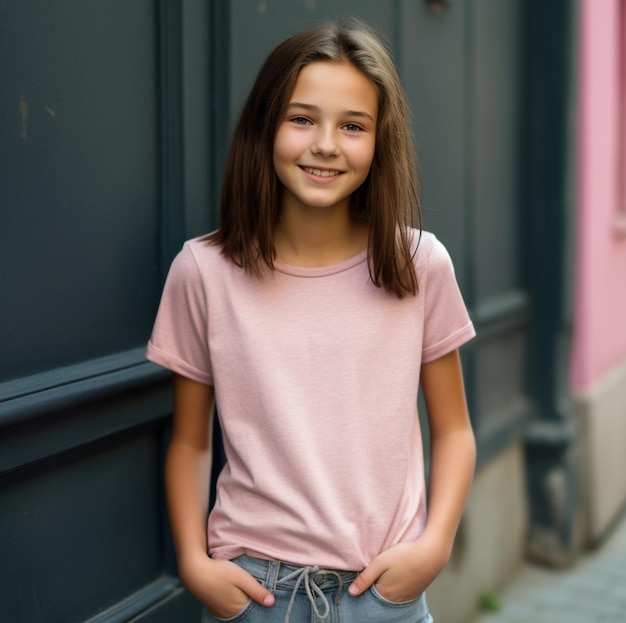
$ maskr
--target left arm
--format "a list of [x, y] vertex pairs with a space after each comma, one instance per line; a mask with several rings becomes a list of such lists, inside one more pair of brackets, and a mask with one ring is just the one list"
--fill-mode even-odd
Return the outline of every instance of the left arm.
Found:
[[401, 543], [380, 554], [354, 581], [350, 588], [351, 595], [361, 594], [374, 582], [384, 596], [393, 601], [405, 601], [415, 597], [425, 590], [448, 562], [473, 475], [475, 463], [475, 442], [468, 413], [459, 354], [456, 350], [434, 361], [422, 366], [421, 383], [428, 413], [431, 440], [430, 493], [427, 523], [421, 536], [413, 543]]

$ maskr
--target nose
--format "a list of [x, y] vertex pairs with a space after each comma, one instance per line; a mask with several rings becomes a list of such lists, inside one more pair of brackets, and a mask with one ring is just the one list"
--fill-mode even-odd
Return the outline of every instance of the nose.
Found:
[[339, 147], [333, 129], [328, 127], [320, 127], [315, 137], [315, 139], [311, 147], [312, 152], [317, 155], [321, 155], [325, 157], [336, 156], [339, 152]]

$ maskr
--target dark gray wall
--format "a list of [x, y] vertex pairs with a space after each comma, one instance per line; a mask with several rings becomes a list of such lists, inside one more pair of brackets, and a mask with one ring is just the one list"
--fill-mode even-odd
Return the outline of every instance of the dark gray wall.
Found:
[[136, 620], [147, 621], [198, 620], [198, 605], [179, 587], [170, 546], [163, 499], [162, 468], [170, 410], [168, 375], [143, 360], [143, 350], [154, 316], [166, 268], [183, 238], [207, 229], [211, 220], [208, 132], [209, 55], [203, 50], [210, 38], [211, 18], [206, 2], [155, 2], [150, 0], [93, 2], [75, 0], [18, 2], [5, 0], [0, 5], [0, 278], [0, 446], [0, 618], [13, 623]]
[[425, 224], [447, 244], [480, 337], [464, 350], [468, 391], [483, 463], [519, 438], [538, 400], [528, 378], [531, 310], [538, 302], [524, 268], [529, 252], [524, 237], [529, 228], [526, 187], [530, 174], [528, 65], [527, 4], [508, 0], [450, 1], [441, 13], [425, 0], [365, 1], [147, 0], [92, 2], [77, 0], [0, 0], [0, 267], [0, 544], [0, 600], [3, 616], [16, 623], [90, 621], [198, 621], [198, 606], [178, 583], [168, 532], [161, 476], [170, 416], [169, 375], [142, 360], [167, 267], [183, 240], [216, 226], [216, 201], [228, 134], [263, 56], [287, 34], [323, 19], [357, 14], [383, 33], [392, 45], [414, 113], [414, 127], [422, 169]]

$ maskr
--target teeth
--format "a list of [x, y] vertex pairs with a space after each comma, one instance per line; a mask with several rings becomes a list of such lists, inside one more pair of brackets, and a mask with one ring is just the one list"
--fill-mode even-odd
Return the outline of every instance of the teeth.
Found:
[[340, 171], [326, 170], [314, 169], [316, 168], [303, 167], [303, 170], [317, 176], [323, 177], [327, 177], [339, 175], [341, 173]]

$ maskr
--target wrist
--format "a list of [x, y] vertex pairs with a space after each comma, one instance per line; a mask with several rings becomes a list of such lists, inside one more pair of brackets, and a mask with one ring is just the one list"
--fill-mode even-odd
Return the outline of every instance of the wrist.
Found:
[[418, 540], [421, 542], [422, 546], [427, 546], [431, 553], [431, 556], [440, 563], [441, 567], [445, 566], [450, 559], [454, 542], [454, 535], [450, 535], [440, 530], [427, 526], [421, 535]]
[[210, 564], [211, 560], [206, 551], [200, 548], [186, 550], [188, 551], [177, 553], [177, 561], [178, 573], [185, 586], [205, 568], [207, 564]]

